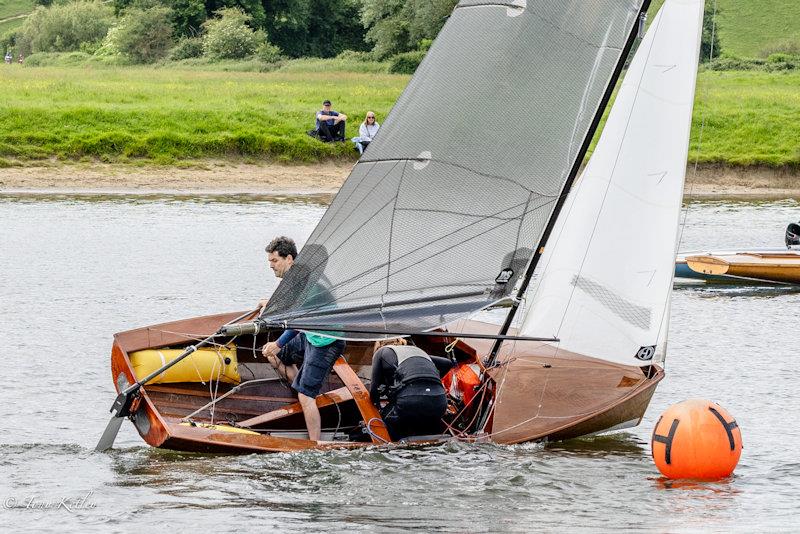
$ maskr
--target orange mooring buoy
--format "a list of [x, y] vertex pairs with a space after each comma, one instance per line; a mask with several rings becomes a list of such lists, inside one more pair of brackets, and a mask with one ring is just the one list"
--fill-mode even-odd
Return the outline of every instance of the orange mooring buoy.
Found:
[[731, 474], [735, 468], [741, 455], [742, 443], [741, 433], [737, 423], [724, 408], [707, 400], [692, 399], [676, 404], [665, 411], [656, 424], [651, 441], [652, 456], [660, 472], [669, 479], [702, 479], [709, 480], [722, 478]]

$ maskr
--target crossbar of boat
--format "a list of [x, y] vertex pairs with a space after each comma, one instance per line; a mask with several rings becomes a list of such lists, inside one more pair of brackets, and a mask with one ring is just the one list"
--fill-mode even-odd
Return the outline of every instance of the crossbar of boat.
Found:
[[342, 333], [382, 335], [402, 337], [414, 336], [429, 337], [448, 337], [470, 339], [505, 340], [512, 341], [559, 342], [560, 340], [554, 337], [540, 337], [520, 336], [495, 334], [463, 333], [444, 331], [418, 331], [396, 330], [341, 328], [337, 326], [329, 325], [272, 325], [270, 326], [305, 331], [312, 330], [317, 331], [319, 330], [328, 332], [333, 330], [337, 333]]
[[451, 337], [467, 339], [473, 339], [521, 341], [548, 342], [558, 343], [560, 338], [552, 337], [517, 336], [505, 334], [492, 334], [457, 332], [453, 332], [438, 330], [414, 331], [404, 330], [357, 328], [351, 328], [340, 325], [322, 324], [300, 324], [269, 322], [258, 320], [252, 322], [227, 325], [221, 329], [220, 334], [226, 336], [255, 335], [273, 329], [312, 331], [327, 331], [331, 337], [343, 337], [337, 334], [359, 334], [379, 336], [406, 337], [412, 336], [431, 337]]

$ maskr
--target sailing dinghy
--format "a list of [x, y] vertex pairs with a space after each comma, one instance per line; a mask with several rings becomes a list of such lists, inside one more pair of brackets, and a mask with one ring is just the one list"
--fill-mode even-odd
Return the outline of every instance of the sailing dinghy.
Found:
[[[151, 446], [190, 451], [269, 452], [389, 443], [390, 439], [366, 388], [375, 340], [402, 336], [429, 353], [469, 360], [482, 367], [481, 380], [471, 412], [449, 414], [443, 435], [409, 438], [409, 442], [457, 439], [510, 443], [575, 437], [638, 424], [664, 372], [669, 306], [703, 15], [703, 0], [667, 0], [643, 39], [638, 41], [650, 0], [519, 0], [501, 1], [461, 0], [377, 136], [353, 170], [263, 311], [202, 317], [117, 333], [110, 362], [118, 397], [98, 449], [109, 449], [125, 417]], [[321, 332], [348, 340], [345, 355], [337, 361], [318, 399], [325, 442], [308, 441], [298, 402], [260, 354], [260, 347], [287, 328]], [[633, 46], [639, 44], [592, 157], [579, 178], [587, 150]], [[506, 314], [502, 326], [475, 320], [475, 314], [494, 307]], [[623, 258], [623, 270], [607, 261], [609, 256]]]

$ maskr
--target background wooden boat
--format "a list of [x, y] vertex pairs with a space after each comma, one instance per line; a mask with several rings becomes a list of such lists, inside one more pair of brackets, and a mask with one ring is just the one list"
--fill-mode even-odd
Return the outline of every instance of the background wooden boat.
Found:
[[714, 251], [700, 250], [681, 252], [677, 255], [675, 263], [675, 275], [676, 283], [681, 283], [702, 282], [728, 284], [756, 284], [771, 283], [767, 281], [755, 279], [751, 280], [727, 274], [713, 274], [694, 270], [687, 264], [686, 257], [709, 256], [725, 256], [748, 252], [752, 253], [767, 254], [781, 254], [786, 252], [787, 248], [754, 248], [735, 250], [720, 250]]
[[[216, 403], [213, 416], [209, 408], [192, 417], [193, 425], [183, 421], [185, 417], [234, 388], [231, 384], [193, 382], [145, 385], [131, 419], [142, 438], [151, 446], [182, 451], [238, 453], [295, 451], [316, 448], [349, 448], [390, 443], [375, 408], [370, 402], [364, 381], [371, 373], [372, 342], [353, 342], [348, 345], [345, 358], [349, 363], [339, 363], [324, 385], [323, 394], [318, 398], [326, 443], [318, 444], [306, 439], [305, 424], [290, 388], [278, 379], [258, 383], [241, 390]], [[445, 434], [435, 439], [489, 440], [504, 443], [570, 438], [637, 424], [643, 416], [656, 385], [665, 375], [658, 365], [644, 368], [620, 366], [574, 354], [554, 353], [541, 343], [521, 342], [501, 354], [502, 365], [491, 373], [495, 381], [507, 380], [505, 370], [513, 367], [513, 383], [501, 389], [486, 435], [461, 433]], [[116, 334], [110, 364], [118, 393], [135, 379], [129, 354], [146, 349], [180, 348], [210, 333], [239, 314], [229, 313], [191, 319], [142, 328]], [[258, 350], [272, 333], [237, 340], [237, 357], [242, 380], [276, 377]], [[491, 340], [458, 340], [456, 351], [481, 357], [491, 349]], [[416, 343], [432, 354], [444, 354], [444, 347], [456, 339], [443, 333], [442, 337], [414, 339]], [[374, 436], [365, 441], [351, 441], [344, 430], [369, 421]], [[465, 331], [480, 333], [494, 332], [498, 326], [472, 321], [465, 324]], [[261, 423], [239, 428], [266, 413], [271, 415]]]
[[693, 271], [704, 275], [721, 276], [785, 284], [800, 284], [800, 252], [789, 250], [757, 252], [738, 252], [723, 254], [711, 254], [687, 256], [686, 261], [688, 267]]

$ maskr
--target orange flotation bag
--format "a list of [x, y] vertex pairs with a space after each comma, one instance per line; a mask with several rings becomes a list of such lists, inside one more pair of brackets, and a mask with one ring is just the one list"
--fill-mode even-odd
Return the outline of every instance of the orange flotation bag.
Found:
[[481, 369], [477, 363], [464, 363], [459, 364], [448, 372], [442, 380], [445, 389], [450, 396], [459, 401], [465, 406], [469, 406], [476, 395], [476, 391], [481, 382], [480, 377]]

